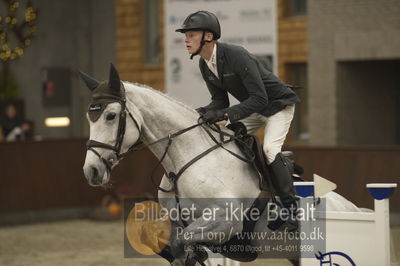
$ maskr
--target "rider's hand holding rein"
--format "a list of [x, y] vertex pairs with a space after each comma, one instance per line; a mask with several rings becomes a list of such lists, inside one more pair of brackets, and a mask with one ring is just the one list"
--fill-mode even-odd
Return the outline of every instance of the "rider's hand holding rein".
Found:
[[204, 121], [210, 124], [213, 124], [220, 121], [227, 120], [228, 120], [228, 114], [223, 110], [209, 110], [204, 114], [200, 116], [203, 120]]
[[195, 109], [198, 114], [200, 114], [200, 116], [204, 115], [207, 111], [207, 109], [203, 107], [200, 107]]

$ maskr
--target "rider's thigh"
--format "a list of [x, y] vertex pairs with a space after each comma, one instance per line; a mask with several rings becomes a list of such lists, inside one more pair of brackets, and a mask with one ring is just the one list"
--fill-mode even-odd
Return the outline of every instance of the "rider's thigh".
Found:
[[241, 122], [246, 126], [247, 132], [248, 134], [252, 134], [260, 128], [266, 125], [267, 118], [257, 113], [254, 113], [249, 116], [239, 121]]
[[289, 130], [291, 122], [293, 118], [294, 112], [294, 105], [290, 105], [281, 111], [267, 118], [267, 122], [265, 127], [264, 136], [264, 143], [263, 148], [266, 155], [268, 159], [268, 163], [272, 163], [278, 153], [280, 152], [285, 140], [287, 134]]

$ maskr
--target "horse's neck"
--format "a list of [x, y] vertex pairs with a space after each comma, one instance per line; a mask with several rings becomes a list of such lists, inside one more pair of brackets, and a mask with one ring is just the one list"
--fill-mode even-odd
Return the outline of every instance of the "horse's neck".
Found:
[[[127, 89], [127, 97], [135, 106], [143, 119], [142, 124], [142, 139], [146, 145], [165, 137], [180, 130], [196, 124], [198, 116], [195, 111], [165, 96], [150, 89], [131, 86], [132, 89]], [[191, 158], [203, 151], [207, 144], [199, 138], [201, 131], [197, 128], [175, 137], [163, 164], [166, 169], [172, 171], [180, 167]], [[149, 149], [160, 159], [166, 148], [168, 141], [162, 143], [150, 146]]]

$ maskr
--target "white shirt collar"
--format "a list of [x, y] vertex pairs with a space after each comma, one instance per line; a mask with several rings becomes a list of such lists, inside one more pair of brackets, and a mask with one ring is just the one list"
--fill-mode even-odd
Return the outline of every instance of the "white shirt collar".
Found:
[[207, 65], [214, 64], [216, 65], [217, 64], [216, 60], [217, 56], [217, 45], [215, 42], [212, 54], [209, 60], [205, 60], [207, 64]]

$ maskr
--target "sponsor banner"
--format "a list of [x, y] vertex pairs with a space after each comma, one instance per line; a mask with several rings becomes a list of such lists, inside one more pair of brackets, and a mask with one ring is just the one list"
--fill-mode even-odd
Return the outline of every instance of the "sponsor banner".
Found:
[[[184, 34], [175, 32], [182, 24], [185, 18], [191, 13], [201, 10], [205, 10], [215, 13], [219, 19], [221, 26], [221, 37], [220, 41], [240, 45], [261, 59], [261, 60], [268, 68], [276, 73], [277, 67], [277, 7], [276, 0], [253, 0], [249, 1], [239, 0], [165, 0], [165, 58], [166, 92], [170, 95], [194, 107], [204, 106], [210, 102], [210, 96], [207, 88], [201, 76], [198, 66], [198, 56], [191, 60], [184, 44]], [[238, 102], [233, 99], [233, 103]]]

